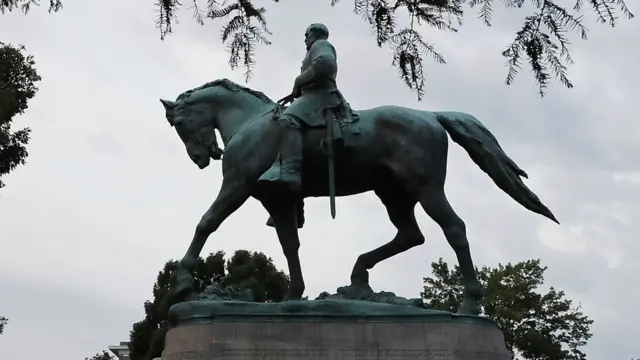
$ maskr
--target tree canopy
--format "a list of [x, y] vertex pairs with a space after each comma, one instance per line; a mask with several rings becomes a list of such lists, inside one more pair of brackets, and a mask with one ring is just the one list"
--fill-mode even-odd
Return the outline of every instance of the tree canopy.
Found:
[[[26, 147], [30, 138], [30, 128], [16, 130], [11, 127], [15, 116], [23, 113], [28, 107], [28, 103], [35, 95], [38, 89], [35, 84], [42, 79], [35, 69], [35, 61], [32, 55], [27, 55], [25, 46], [15, 46], [0, 42], [0, 177], [11, 172], [19, 165], [25, 164], [28, 153]], [[4, 183], [0, 179], [0, 188], [4, 187]]]
[[[533, 13], [525, 17], [522, 26], [502, 52], [507, 68], [505, 83], [511, 85], [527, 62], [539, 87], [539, 92], [542, 97], [553, 77], [568, 88], [574, 87], [568, 76], [568, 65], [574, 63], [569, 51], [571, 42], [568, 34], [573, 33], [583, 40], [587, 40], [588, 30], [584, 24], [583, 14], [586, 8], [591, 9], [599, 23], [615, 27], [621, 16], [630, 20], [634, 15], [623, 0], [572, 0], [573, 7], [565, 7], [555, 0], [503, 0], [505, 8], [517, 9], [527, 6], [534, 8]], [[376, 44], [380, 47], [389, 45], [393, 51], [392, 63], [407, 86], [417, 93], [418, 99], [422, 99], [425, 88], [425, 58], [430, 57], [438, 63], [445, 64], [445, 59], [426, 38], [424, 28], [430, 27], [440, 30], [456, 32], [462, 24], [466, 6], [476, 11], [478, 17], [486, 26], [491, 26], [495, 0], [354, 0], [353, 11], [372, 27]], [[250, 79], [255, 62], [255, 53], [257, 45], [271, 45], [269, 38], [271, 34], [267, 25], [266, 8], [254, 5], [265, 0], [191, 0], [186, 4], [192, 12], [195, 21], [203, 26], [207, 19], [224, 20], [220, 39], [230, 52], [229, 63], [232, 69], [244, 68], [246, 81]], [[156, 4], [158, 12], [156, 23], [161, 39], [172, 33], [179, 11], [186, 5], [180, 0], [158, 0]], [[0, 11], [4, 12], [20, 8], [26, 13], [38, 0], [0, 0]], [[61, 0], [49, 0], [49, 12], [55, 12], [62, 8]], [[340, 0], [327, 0], [328, 5], [335, 6]]]
[[[485, 297], [482, 303], [484, 313], [498, 324], [504, 333], [507, 346], [515, 358], [531, 360], [586, 360], [586, 355], [580, 350], [591, 337], [590, 326], [594, 322], [581, 312], [580, 306], [574, 306], [571, 300], [566, 297], [564, 292], [551, 287], [544, 291], [540, 288], [544, 281], [544, 273], [548, 268], [542, 266], [539, 260], [530, 260], [514, 264], [500, 265], [494, 268], [486, 267], [478, 270], [478, 276], [485, 289]], [[441, 259], [432, 264], [432, 276], [423, 278], [425, 285], [421, 295], [427, 306], [433, 308], [454, 311], [462, 299], [462, 278], [458, 266], [451, 268]]]
[[5, 325], [7, 324], [8, 320], [6, 317], [2, 316], [0, 316], [0, 336], [3, 333]]
[[96, 354], [90, 358], [85, 358], [85, 360], [114, 360], [114, 358], [110, 353], [105, 350], [103, 350], [103, 351]]
[[[256, 301], [261, 302], [279, 302], [284, 298], [289, 284], [288, 276], [276, 268], [271, 258], [260, 252], [251, 252], [244, 250], [237, 250], [230, 259], [224, 260], [225, 253], [220, 251], [205, 258], [200, 258], [194, 272], [196, 292], [201, 293], [207, 286], [217, 283], [225, 287], [229, 286], [241, 291], [247, 289], [251, 290]], [[135, 360], [152, 359], [159, 356], [164, 348], [164, 335], [166, 330], [168, 309], [174, 302], [170, 290], [178, 270], [179, 261], [169, 260], [158, 274], [157, 279], [153, 287], [153, 300], [149, 300], [144, 303], [145, 318], [134, 324], [130, 334], [130, 359]]]

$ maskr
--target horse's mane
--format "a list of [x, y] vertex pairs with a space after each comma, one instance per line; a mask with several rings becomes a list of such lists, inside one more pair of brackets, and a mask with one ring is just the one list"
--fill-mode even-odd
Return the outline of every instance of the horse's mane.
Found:
[[204, 84], [200, 86], [186, 91], [180, 94], [177, 98], [177, 100], [186, 100], [194, 93], [205, 89], [212, 88], [217, 86], [221, 86], [231, 91], [236, 92], [244, 92], [249, 94], [268, 104], [275, 103], [267, 95], [262, 92], [252, 89], [236, 83], [228, 79], [224, 78], [222, 79], [218, 79]]

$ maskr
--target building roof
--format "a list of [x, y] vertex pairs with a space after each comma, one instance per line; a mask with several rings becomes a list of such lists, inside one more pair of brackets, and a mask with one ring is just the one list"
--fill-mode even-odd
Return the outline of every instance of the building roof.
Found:
[[120, 342], [120, 344], [118, 345], [114, 345], [108, 346], [108, 350], [110, 351], [114, 354], [119, 358], [130, 355], [129, 354], [129, 342]]

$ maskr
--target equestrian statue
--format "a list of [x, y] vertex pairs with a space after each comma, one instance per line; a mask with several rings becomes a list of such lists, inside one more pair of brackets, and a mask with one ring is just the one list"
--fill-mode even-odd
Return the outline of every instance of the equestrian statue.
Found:
[[[370, 292], [368, 271], [380, 262], [424, 243], [425, 239], [415, 219], [414, 208], [417, 203], [440, 226], [446, 239], [456, 254], [463, 278], [464, 296], [457, 313], [479, 315], [482, 289], [475, 272], [464, 223], [452, 208], [444, 192], [448, 152], [448, 134], [494, 182], [501, 189], [527, 209], [557, 222], [555, 216], [521, 180], [528, 175], [508, 157], [490, 131], [476, 118], [463, 112], [445, 111], [434, 112], [395, 106], [383, 106], [357, 111], [353, 111], [336, 86], [337, 58], [335, 47], [328, 41], [329, 31], [324, 24], [312, 24], [306, 29], [305, 40], [307, 52], [290, 95], [276, 103], [262, 92], [253, 90], [226, 79], [219, 79], [180, 94], [175, 101], [161, 100], [166, 112], [166, 118], [184, 143], [188, 156], [201, 169], [207, 168], [211, 159], [222, 159], [223, 181], [217, 197], [198, 223], [191, 244], [180, 262], [174, 292], [180, 298], [186, 298], [194, 292], [192, 271], [209, 236], [251, 196], [259, 200], [270, 215], [268, 225], [274, 226], [288, 264], [290, 283], [286, 299], [301, 299], [305, 286], [299, 256], [298, 228], [303, 226], [303, 200], [308, 197], [330, 197], [331, 211], [335, 217], [334, 198], [373, 191], [386, 208], [390, 220], [397, 230], [396, 236], [387, 243], [357, 257], [351, 275], [351, 286]], [[224, 152], [218, 147], [215, 130], [224, 142]]]

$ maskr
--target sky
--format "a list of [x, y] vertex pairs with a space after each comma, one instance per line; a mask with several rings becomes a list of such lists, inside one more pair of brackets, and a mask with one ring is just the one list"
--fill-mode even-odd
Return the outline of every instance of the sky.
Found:
[[[173, 33], [163, 42], [154, 26], [155, 15], [152, 1], [65, 1], [64, 11], [49, 16], [45, 8], [0, 16], [0, 41], [25, 45], [34, 56], [43, 79], [26, 113], [15, 120], [15, 127], [29, 126], [33, 130], [28, 163], [2, 179], [7, 185], [0, 194], [0, 314], [11, 319], [0, 339], [0, 359], [82, 359], [127, 339], [132, 324], [143, 317], [143, 302], [149, 298], [158, 271], [167, 260], [181, 258], [189, 243], [195, 226], [216, 195], [221, 182], [220, 161], [201, 171], [190, 161], [179, 138], [169, 126], [158, 98], [174, 99], [181, 92], [222, 77], [244, 84], [243, 72], [229, 70], [228, 54], [219, 39], [220, 23], [195, 24], [185, 8]], [[326, 2], [299, 2], [267, 3], [273, 45], [259, 49], [255, 76], [247, 85], [277, 99], [289, 93], [304, 53], [303, 34], [308, 23], [323, 22], [328, 26], [339, 57], [339, 86], [353, 107], [359, 109], [391, 104], [429, 110], [457, 110], [476, 116], [494, 133], [507, 153], [530, 175], [527, 183], [554, 212], [561, 226], [526, 210], [497, 188], [460, 147], [451, 142], [446, 190], [453, 208], [465, 220], [475, 262], [479, 266], [540, 258], [548, 268], [545, 285], [562, 289], [593, 321], [593, 336], [585, 350], [590, 360], [628, 359], [640, 356], [637, 300], [640, 296], [640, 230], [633, 225], [640, 216], [640, 124], [632, 98], [640, 94], [640, 47], [639, 21], [623, 21], [614, 29], [595, 23], [593, 13], [586, 13], [591, 32], [588, 42], [576, 39], [571, 51], [576, 62], [570, 69], [573, 90], [553, 84], [544, 98], [540, 98], [530, 73], [525, 70], [511, 87], [504, 84], [506, 70], [501, 53], [516, 32], [527, 11], [496, 8], [493, 27], [484, 27], [471, 10], [461, 31], [455, 34], [426, 28], [424, 35], [448, 59], [446, 66], [427, 61], [426, 95], [422, 102], [406, 88], [391, 65], [391, 49], [377, 47], [367, 24], [351, 12], [353, 2], [343, 1], [333, 8]], [[307, 200], [307, 222], [301, 233], [300, 253], [309, 297], [347, 284], [356, 256], [389, 241], [396, 233], [377, 197], [370, 193], [337, 200], [337, 218], [331, 221], [328, 199]], [[371, 272], [372, 288], [417, 298], [431, 263], [441, 257], [453, 264], [456, 258], [437, 225], [418, 208], [416, 214], [427, 243], [377, 265]], [[247, 249], [267, 253], [281, 270], [287, 267], [274, 231], [264, 225], [268, 213], [252, 198], [213, 234], [202, 253]], [[640, 11], [640, 0], [629, 0], [631, 10]]]

